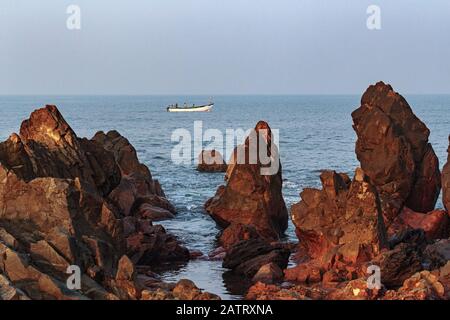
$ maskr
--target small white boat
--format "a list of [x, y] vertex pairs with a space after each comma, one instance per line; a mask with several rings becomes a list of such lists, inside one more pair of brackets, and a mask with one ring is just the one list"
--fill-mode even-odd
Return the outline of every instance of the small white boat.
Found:
[[195, 106], [195, 105], [189, 107], [189, 106], [178, 107], [177, 105], [172, 105], [167, 107], [167, 111], [170, 112], [210, 112], [214, 105], [214, 103], [210, 103], [206, 105]]

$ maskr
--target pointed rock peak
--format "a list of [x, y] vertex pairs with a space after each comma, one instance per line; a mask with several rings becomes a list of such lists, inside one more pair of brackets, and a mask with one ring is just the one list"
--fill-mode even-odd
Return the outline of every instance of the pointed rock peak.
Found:
[[366, 178], [366, 176], [364, 172], [361, 168], [357, 167], [359, 168], [356, 168], [355, 172], [354, 181], [360, 182], [364, 182]]
[[75, 143], [76, 135], [61, 114], [56, 106], [52, 105], [47, 105], [44, 107], [33, 111], [28, 119], [22, 122], [20, 130], [20, 137], [24, 140], [32, 140], [45, 145], [50, 146], [61, 145], [61, 140], [64, 139], [71, 147]]

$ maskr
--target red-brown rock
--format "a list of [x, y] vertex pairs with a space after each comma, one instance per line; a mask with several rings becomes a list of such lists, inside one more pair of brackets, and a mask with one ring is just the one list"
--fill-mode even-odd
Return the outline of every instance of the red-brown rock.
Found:
[[275, 243], [267, 243], [266, 241], [259, 239], [250, 239], [252, 240], [242, 241], [234, 245], [228, 250], [223, 262], [223, 267], [232, 269], [234, 273], [243, 275], [249, 278], [251, 278], [259, 271], [261, 267], [267, 264], [272, 263], [276, 264], [279, 268], [283, 269], [286, 268], [291, 251], [281, 244]]
[[273, 263], [269, 263], [267, 264], [262, 266], [255, 275], [252, 280], [254, 282], [261, 282], [265, 283], [270, 284], [278, 282], [282, 280], [284, 275], [283, 272], [277, 264]]
[[[249, 136], [243, 145], [236, 148], [228, 166], [226, 177], [227, 181], [226, 185], [219, 187], [215, 196], [207, 201], [205, 205], [206, 210], [220, 226], [225, 227], [232, 223], [240, 223], [246, 225], [253, 225], [262, 236], [275, 239], [282, 235], [287, 228], [288, 214], [282, 194], [282, 171], [277, 149], [272, 140], [272, 134], [267, 122], [259, 121], [252, 134], [263, 138], [254, 140], [258, 141], [257, 147], [252, 150]], [[256, 152], [260, 150], [269, 150], [266, 154], [270, 156], [268, 165], [264, 165], [262, 159], [251, 151]], [[263, 175], [270, 165], [277, 169], [273, 175]], [[254, 157], [256, 163], [252, 164], [250, 160]]]
[[[443, 196], [442, 194], [443, 199], [443, 203], [448, 212], [450, 212], [450, 145], [447, 151], [449, 155], [448, 158], [447, 162], [444, 167], [442, 173], [442, 180]], [[450, 141], [450, 135], [449, 137], [449, 143]]]
[[375, 85], [369, 87], [362, 98], [360, 107], [352, 113], [354, 128], [358, 137], [356, 144], [356, 153], [362, 167], [378, 190], [383, 208], [383, 213], [387, 226], [398, 215], [404, 204], [415, 211], [425, 213], [433, 210], [440, 192], [441, 182], [438, 160], [431, 146], [428, 142], [429, 130], [414, 114], [405, 99], [393, 90], [391, 86], [380, 82]]
[[[78, 138], [55, 106], [47, 106], [33, 112], [21, 125], [20, 135], [12, 134], [7, 141], [0, 143], [0, 270], [10, 285], [22, 291], [32, 299], [82, 299], [87, 298], [116, 299], [115, 293], [122, 298], [135, 298], [140, 295], [132, 279], [114, 278], [118, 268], [123, 270], [124, 265], [132, 268], [132, 263], [124, 254], [128, 254], [138, 262], [159, 262], [189, 259], [189, 252], [161, 227], [152, 226], [150, 216], [167, 211], [173, 214], [175, 210], [165, 197], [158, 182], [153, 180], [147, 167], [138, 161], [135, 150], [128, 141], [115, 131], [107, 134], [98, 133], [93, 140]], [[82, 292], [68, 292], [65, 283], [67, 276], [65, 272], [68, 265], [78, 265], [83, 275]], [[130, 281], [126, 285], [120, 281]]]
[[312, 259], [320, 260], [320, 265], [328, 269], [336, 257], [341, 257], [343, 261], [354, 264], [369, 260], [378, 254], [382, 248], [387, 247], [386, 231], [384, 225], [377, 191], [370, 183], [362, 170], [357, 169], [353, 180], [350, 184], [347, 176], [331, 171], [325, 171], [321, 173], [322, 190], [314, 189], [306, 189], [301, 193], [302, 201], [293, 205], [291, 211], [292, 219], [296, 227], [296, 232], [300, 242], [301, 251], [306, 253]]
[[201, 172], [227, 172], [227, 165], [224, 160], [220, 152], [216, 150], [203, 150], [198, 157], [198, 163], [197, 170]]
[[393, 235], [407, 229], [423, 229], [428, 240], [448, 238], [450, 235], [450, 220], [447, 212], [443, 210], [435, 210], [425, 214], [412, 211], [411, 209], [404, 207], [400, 214], [395, 218], [388, 231], [389, 235]]
[[232, 223], [225, 229], [223, 231], [219, 239], [219, 244], [227, 250], [232, 246], [238, 242], [253, 239], [257, 239], [261, 237], [257, 231], [253, 226], [249, 225], [245, 225], [238, 223]]

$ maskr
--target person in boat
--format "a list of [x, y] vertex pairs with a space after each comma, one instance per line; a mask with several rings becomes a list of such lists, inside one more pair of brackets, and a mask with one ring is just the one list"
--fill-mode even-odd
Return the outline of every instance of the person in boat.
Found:
[[176, 103], [175, 106], [175, 108], [178, 108], [178, 103]]

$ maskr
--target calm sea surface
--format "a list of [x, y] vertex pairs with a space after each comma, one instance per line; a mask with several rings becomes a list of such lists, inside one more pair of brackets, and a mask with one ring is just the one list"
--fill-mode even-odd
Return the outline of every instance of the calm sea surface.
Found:
[[[203, 204], [223, 181], [223, 174], [208, 174], [196, 172], [194, 163], [182, 166], [171, 163], [171, 151], [176, 143], [170, 140], [174, 129], [185, 128], [193, 134], [194, 121], [202, 120], [204, 130], [211, 128], [222, 130], [242, 128], [246, 130], [253, 127], [260, 120], [267, 120], [273, 129], [280, 129], [280, 150], [283, 167], [283, 193], [288, 206], [299, 200], [299, 193], [304, 187], [319, 186], [319, 175], [321, 169], [331, 169], [352, 174], [358, 164], [354, 152], [355, 134], [352, 128], [351, 112], [359, 105], [360, 96], [214, 96], [215, 106], [211, 113], [165, 113], [165, 106], [177, 102], [181, 104], [185, 102], [201, 104], [208, 101], [209, 97], [197, 96], [1, 96], [0, 101], [0, 137], [2, 141], [8, 137], [10, 133], [18, 131], [22, 120], [27, 118], [31, 111], [45, 104], [56, 104], [79, 137], [92, 137], [96, 131], [115, 129], [130, 140], [137, 150], [140, 160], [149, 166], [154, 177], [159, 179], [168, 197], [180, 212], [174, 220], [161, 222], [165, 227], [181, 239], [188, 248], [201, 251], [206, 254], [215, 248], [215, 238], [219, 230], [203, 210]], [[450, 132], [450, 95], [405, 96], [416, 114], [431, 130], [430, 140], [440, 160], [441, 168], [447, 157], [448, 136]], [[196, 260], [171, 271], [165, 271], [161, 276], [168, 281], [175, 281], [182, 278], [192, 279], [199, 287], [227, 298], [235, 299], [240, 298], [239, 289], [234, 288], [236, 283], [225, 274], [220, 262]], [[292, 224], [287, 233], [288, 238], [295, 239]], [[440, 199], [437, 206], [442, 207]]]

